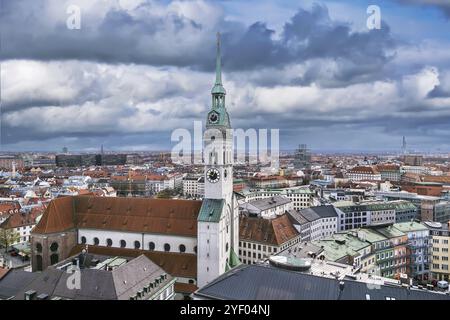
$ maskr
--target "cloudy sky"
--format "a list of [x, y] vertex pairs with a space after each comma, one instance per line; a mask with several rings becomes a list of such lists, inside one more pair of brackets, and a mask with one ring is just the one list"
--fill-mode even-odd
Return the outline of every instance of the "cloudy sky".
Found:
[[[337, 150], [397, 151], [405, 134], [411, 150], [450, 151], [450, 0], [356, 0], [334, 1], [284, 0], [172, 1], [129, 0], [1, 0], [1, 149], [14, 151], [31, 150], [60, 150], [65, 145], [71, 150], [94, 151], [104, 145], [105, 150], [152, 150], [169, 149], [176, 144], [169, 139], [175, 128], [193, 129], [193, 120], [203, 120], [210, 105], [210, 92], [214, 79], [215, 35], [218, 30], [222, 33], [223, 77], [227, 95], [227, 104], [234, 128], [279, 128], [281, 149], [291, 149], [301, 142], [318, 151]], [[368, 30], [367, 6], [375, 3], [381, 10], [381, 29]], [[74, 5], [80, 9], [80, 29], [71, 29], [66, 26]]]

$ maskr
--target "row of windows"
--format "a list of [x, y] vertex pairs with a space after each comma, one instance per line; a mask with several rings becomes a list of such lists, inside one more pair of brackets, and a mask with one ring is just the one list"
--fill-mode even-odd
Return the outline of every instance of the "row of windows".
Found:
[[[442, 261], [447, 261], [450, 259], [446, 256], [442, 256], [441, 259], [442, 257]], [[440, 257], [438, 256], [433, 256], [433, 260], [440, 260]]]
[[[257, 244], [253, 243], [254, 244], [243, 242], [241, 240], [240, 245], [241, 247], [246, 248], [248, 244], [248, 248], [251, 249], [253, 244], [253, 249], [261, 251], [261, 250], [266, 251], [266, 245]], [[272, 248], [271, 246], [267, 246], [268, 250], [268, 252], [271, 252]], [[274, 247], [274, 252], [276, 252], [276, 250]]]
[[267, 255], [265, 254], [263, 255], [260, 253], [257, 254], [256, 252], [251, 253], [250, 251], [243, 251], [239, 250], [239, 255], [242, 256], [251, 258], [251, 257], [255, 259], [262, 259], [262, 257], [267, 258]]
[[[57, 251], [59, 247], [58, 243], [54, 242], [50, 245], [50, 249], [52, 252], [56, 252]], [[35, 244], [35, 248], [38, 253], [41, 253], [43, 248], [42, 244], [38, 242]]]
[[[449, 264], [443, 264], [441, 265], [437, 264], [433, 264], [433, 269], [436, 269], [449, 270], [448, 265]], [[439, 267], [442, 266], [441, 268]]]
[[20, 232], [21, 230], [25, 230], [30, 229], [30, 230], [32, 229], [34, 225], [31, 225], [29, 226], [18, 227], [17, 226], [16, 231]]
[[[441, 243], [443, 244], [447, 244], [449, 243], [448, 240], [449, 239], [442, 239]], [[438, 244], [440, 243], [439, 239], [433, 239], [433, 243]]]
[[390, 267], [406, 264], [406, 258], [403, 259], [395, 260], [392, 260], [385, 263], [381, 263], [380, 266], [381, 269], [384, 269]]
[[[436, 252], [440, 252], [440, 248], [438, 247], [433, 247], [433, 251]], [[441, 248], [442, 250], [442, 252], [447, 253], [449, 252], [449, 248]]]
[[[152, 251], [155, 250], [155, 246], [156, 246], [154, 242], [149, 242], [148, 245], [148, 250]], [[184, 253], [186, 250], [186, 246], [182, 244], [181, 243], [178, 247], [179, 252]], [[141, 242], [139, 241], [134, 241], [134, 249], [140, 249], [141, 247]], [[111, 247], [113, 246], [113, 242], [112, 239], [108, 238], [107, 240], [106, 238], [106, 246]], [[164, 245], [164, 251], [168, 252], [172, 249], [171, 248], [170, 244], [166, 243]], [[94, 236], [92, 243], [95, 245], [100, 245], [100, 243], [99, 238], [95, 237]], [[122, 248], [126, 248], [127, 244], [125, 240], [120, 240], [120, 247]], [[86, 245], [87, 241], [86, 237], [82, 236], [81, 239], [81, 243]], [[194, 246], [194, 252], [196, 252], [198, 247]]]

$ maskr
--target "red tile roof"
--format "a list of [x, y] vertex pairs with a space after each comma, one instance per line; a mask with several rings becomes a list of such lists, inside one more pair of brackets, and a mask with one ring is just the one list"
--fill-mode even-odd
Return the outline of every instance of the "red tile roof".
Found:
[[189, 200], [133, 198], [78, 196], [58, 198], [51, 202], [38, 225], [34, 228], [33, 233], [49, 233], [60, 232], [77, 227], [79, 228], [136, 232], [167, 234], [193, 237], [197, 237], [197, 218], [202, 202]]
[[73, 197], [65, 196], [52, 200], [49, 204], [41, 219], [32, 232], [34, 233], [43, 234], [55, 233], [64, 231], [75, 228], [75, 224], [73, 212]]
[[174, 286], [174, 291], [180, 293], [185, 293], [190, 294], [196, 291], [198, 288], [195, 284], [191, 284], [187, 283], [176, 282]]
[[24, 226], [34, 225], [36, 223], [36, 219], [41, 213], [42, 215], [42, 210], [38, 210], [38, 208], [33, 209], [30, 213], [26, 213], [18, 212], [11, 215], [1, 224], [1, 228], [9, 229], [16, 228]]
[[365, 174], [376, 174], [380, 173], [373, 167], [367, 166], [358, 166], [349, 170], [348, 173]]
[[395, 172], [400, 170], [400, 166], [393, 164], [379, 164], [381, 165], [377, 165], [377, 168], [379, 172], [384, 171]]
[[[97, 246], [90, 246], [88, 248], [88, 252], [94, 254], [110, 256], [131, 257], [137, 257], [143, 254], [168, 273], [173, 276], [177, 277], [190, 278], [195, 279], [197, 276], [197, 256], [194, 254], [179, 253], [167, 252], [151, 251], [132, 249]], [[75, 255], [81, 252], [85, 247], [85, 245], [76, 245], [70, 252], [69, 256]]]
[[276, 245], [278, 246], [286, 242], [299, 235], [299, 234], [286, 214], [284, 214], [274, 219], [268, 219], [244, 216], [240, 218], [239, 227], [240, 225], [240, 239], [248, 241], [264, 243], [271, 245]]
[[9, 269], [8, 269], [0, 267], [0, 280], [11, 270]]

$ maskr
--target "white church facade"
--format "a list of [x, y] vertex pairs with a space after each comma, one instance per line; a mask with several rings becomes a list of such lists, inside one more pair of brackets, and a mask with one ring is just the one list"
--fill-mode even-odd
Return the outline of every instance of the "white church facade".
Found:
[[42, 218], [31, 233], [32, 265], [33, 272], [42, 270], [85, 249], [90, 252], [128, 256], [143, 253], [169, 273], [178, 278], [181, 283], [187, 282], [192, 286], [201, 287], [207, 284], [231, 268], [240, 263], [238, 258], [239, 228], [238, 204], [233, 193], [233, 139], [230, 120], [225, 104], [225, 90], [222, 85], [221, 72], [220, 41], [217, 37], [216, 80], [211, 92], [212, 96], [212, 106], [206, 117], [206, 130], [204, 136], [204, 160], [205, 196], [203, 201], [189, 200], [78, 196], [62, 197], [52, 200]]

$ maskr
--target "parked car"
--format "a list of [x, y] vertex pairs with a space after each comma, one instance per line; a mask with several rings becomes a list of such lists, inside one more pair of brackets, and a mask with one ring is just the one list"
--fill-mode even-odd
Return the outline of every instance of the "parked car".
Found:
[[437, 287], [441, 289], [447, 290], [449, 287], [449, 283], [447, 281], [441, 280], [443, 281], [438, 281], [437, 283]]

